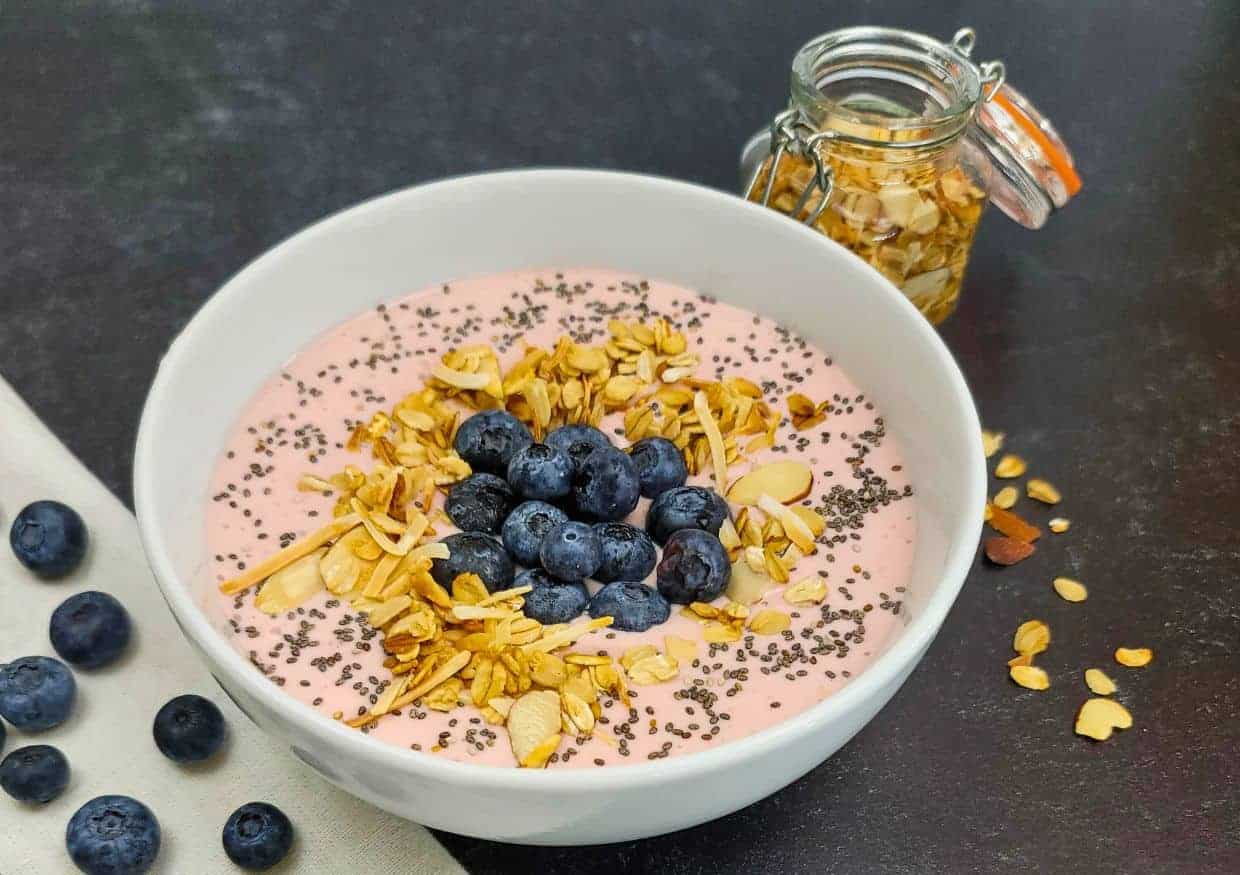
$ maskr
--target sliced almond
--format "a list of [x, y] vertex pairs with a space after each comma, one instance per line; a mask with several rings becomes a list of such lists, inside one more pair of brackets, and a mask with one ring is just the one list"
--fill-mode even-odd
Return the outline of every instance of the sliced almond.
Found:
[[1033, 478], [1026, 482], [1026, 492], [1029, 497], [1045, 504], [1054, 505], [1061, 501], [1061, 494], [1053, 485], [1042, 479]]
[[792, 509], [786, 506], [770, 495], [764, 493], [758, 497], [758, 507], [770, 517], [779, 521], [783, 528], [786, 535], [801, 552], [807, 555], [812, 554], [816, 548], [814, 537], [808, 527]]
[[1114, 657], [1116, 662], [1127, 667], [1142, 667], [1150, 663], [1153, 658], [1153, 651], [1149, 648], [1130, 648], [1120, 647], [1115, 652]]
[[1033, 690], [1043, 690], [1048, 689], [1050, 685], [1049, 677], [1043, 668], [1031, 665], [1015, 665], [1010, 668], [1009, 674], [1012, 680], [1022, 687]]
[[1068, 531], [1070, 527], [1070, 522], [1067, 518], [1057, 517], [1052, 519], [1048, 523], [1048, 527], [1053, 533], [1060, 534]]
[[764, 609], [756, 613], [749, 619], [748, 628], [757, 635], [775, 635], [787, 630], [791, 625], [791, 619], [789, 615], [783, 612], [771, 609]]
[[1105, 698], [1090, 698], [1082, 707], [1078, 713], [1075, 725], [1075, 733], [1099, 741], [1107, 740], [1112, 734], [1114, 729], [1126, 730], [1133, 725], [1132, 717], [1124, 707], [1113, 699]]
[[982, 432], [982, 443], [985, 457], [989, 458], [993, 456], [1002, 449], [1005, 436], [1003, 432], [996, 432], [984, 429]]
[[698, 646], [696, 642], [688, 639], [672, 635], [667, 635], [664, 640], [664, 646], [666, 654], [678, 663], [689, 664], [697, 658]]
[[1084, 585], [1077, 581], [1066, 577], [1056, 577], [1053, 582], [1053, 588], [1060, 597], [1070, 602], [1081, 602], [1087, 599], [1088, 593], [1087, 589]]
[[219, 591], [226, 595], [231, 595], [242, 591], [269, 577], [280, 569], [305, 556], [339, 537], [362, 522], [361, 514], [350, 513], [336, 519], [327, 525], [297, 541], [260, 563], [247, 569], [244, 573], [233, 579], [220, 584]]
[[1099, 669], [1095, 668], [1090, 668], [1085, 671], [1084, 676], [1085, 682], [1090, 691], [1098, 696], [1108, 696], [1114, 694], [1118, 688], [1112, 679]]
[[703, 629], [703, 638], [709, 643], [727, 643], [737, 641], [742, 637], [740, 630], [731, 625], [710, 620]]
[[992, 501], [993, 505], [1000, 509], [1007, 510], [1014, 506], [1019, 496], [1017, 489], [1011, 485], [1000, 490], [994, 497]]
[[1017, 653], [1032, 655], [1045, 651], [1048, 647], [1051, 640], [1051, 633], [1049, 627], [1041, 620], [1030, 620], [1021, 624], [1014, 635], [1013, 648]]
[[1027, 464], [1024, 459], [1016, 455], [1009, 454], [1002, 457], [996, 467], [994, 472], [996, 477], [1003, 479], [1017, 478], [1023, 475], [1027, 469]]
[[1035, 551], [1034, 545], [1008, 537], [990, 537], [985, 540], [984, 548], [985, 554], [990, 561], [998, 565], [1007, 566], [1014, 565], [1032, 555]]
[[727, 483], [727, 472], [728, 468], [724, 443], [719, 427], [710, 410], [708, 401], [704, 392], [698, 390], [694, 397], [694, 408], [707, 440], [711, 456], [717, 490], [723, 492]]
[[[732, 563], [731, 575], [724, 594], [731, 600], [746, 605], [756, 603], [771, 586], [771, 579], [763, 572], [755, 571], [743, 557]], [[749, 548], [757, 551], [758, 556], [764, 567], [765, 561], [760, 548]]]
[[455, 388], [470, 390], [481, 390], [487, 388], [492, 376], [483, 372], [469, 373], [451, 368], [442, 363], [436, 363], [432, 368], [432, 376], [446, 384]]
[[826, 521], [824, 517], [811, 508], [800, 505], [793, 505], [791, 509], [806, 525], [815, 539], [825, 533]]
[[756, 505], [763, 494], [769, 495], [778, 502], [786, 505], [804, 498], [812, 488], [813, 474], [808, 465], [799, 461], [780, 461], [762, 465], [737, 479], [727, 490], [726, 497], [732, 502], [745, 505]]
[[628, 676], [632, 683], [639, 685], [651, 685], [665, 682], [674, 679], [678, 674], [678, 665], [676, 661], [661, 653], [657, 653], [634, 662], [628, 670]]
[[530, 691], [515, 700], [509, 711], [506, 724], [512, 750], [519, 763], [525, 765], [528, 758], [551, 738], [555, 737], [558, 746], [558, 737], [561, 726], [560, 711], [560, 695], [553, 690]]
[[256, 596], [255, 603], [259, 610], [273, 616], [296, 608], [312, 596], [324, 589], [324, 583], [318, 565], [328, 549], [322, 548], [291, 563], [269, 577]]
[[790, 604], [795, 605], [817, 604], [822, 602], [826, 597], [828, 589], [825, 581], [817, 577], [807, 577], [788, 585], [783, 594], [784, 600]]

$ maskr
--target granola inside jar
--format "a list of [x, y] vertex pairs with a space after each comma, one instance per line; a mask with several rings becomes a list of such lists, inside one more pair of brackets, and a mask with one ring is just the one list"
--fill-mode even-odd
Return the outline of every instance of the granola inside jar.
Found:
[[[923, 35], [882, 28], [860, 27], [825, 34], [807, 43], [793, 59], [790, 109], [776, 117], [770, 131], [751, 140], [741, 160], [751, 168], [746, 196], [809, 224], [862, 258], [901, 290], [934, 325], [944, 321], [956, 308], [973, 239], [987, 202], [993, 197], [1005, 212], [1029, 227], [1038, 227], [1079, 188], [1069, 156], [1053, 130], [1025, 99], [1003, 84], [1003, 66], [998, 61], [977, 65], [968, 59], [975, 36], [965, 28], [947, 45]], [[981, 110], [996, 96], [1002, 97], [992, 110]]]

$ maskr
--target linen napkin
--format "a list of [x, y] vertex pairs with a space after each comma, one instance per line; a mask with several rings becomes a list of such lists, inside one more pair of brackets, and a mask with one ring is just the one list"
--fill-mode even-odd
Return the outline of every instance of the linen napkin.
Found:
[[[424, 875], [464, 871], [425, 828], [392, 816], [329, 785], [246, 719], [223, 693], [182, 636], [149, 573], [133, 516], [81, 465], [0, 378], [0, 578], [0, 662], [26, 655], [55, 655], [48, 640], [48, 623], [53, 609], [71, 594], [91, 588], [111, 593], [128, 608], [136, 633], [124, 659], [97, 672], [75, 671], [79, 694], [73, 715], [62, 727], [27, 736], [9, 727], [3, 754], [25, 744], [44, 743], [61, 748], [70, 762], [71, 782], [63, 796], [44, 806], [25, 806], [0, 793], [0, 873], [35, 875], [75, 872], [65, 850], [64, 834], [67, 821], [82, 803], [100, 794], [119, 793], [136, 797], [152, 809], [162, 826], [162, 846], [154, 873], [236, 873], [221, 847], [221, 829], [234, 808], [249, 801], [267, 801], [280, 807], [293, 821], [298, 836], [292, 854], [272, 872]], [[63, 501], [83, 515], [92, 541], [84, 566], [68, 579], [43, 583], [18, 563], [8, 546], [7, 533], [14, 515], [28, 502], [45, 498]], [[188, 691], [204, 695], [220, 706], [227, 719], [231, 738], [214, 762], [186, 769], [160, 755], [150, 735], [154, 714], [169, 698]]]

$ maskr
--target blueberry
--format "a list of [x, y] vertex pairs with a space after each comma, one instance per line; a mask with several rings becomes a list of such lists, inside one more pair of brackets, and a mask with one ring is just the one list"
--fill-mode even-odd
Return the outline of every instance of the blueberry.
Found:
[[682, 529], [670, 535], [663, 549], [663, 555], [656, 572], [658, 589], [668, 601], [683, 604], [694, 602], [710, 602], [721, 594], [729, 582], [731, 567], [727, 552], [715, 535], [699, 529]]
[[624, 631], [641, 632], [666, 621], [670, 614], [670, 605], [658, 591], [638, 581], [616, 581], [606, 585], [594, 595], [588, 606], [589, 615], [593, 618], [610, 615], [613, 619], [612, 628]]
[[616, 521], [624, 518], [636, 508], [640, 495], [640, 487], [633, 461], [623, 452], [612, 447], [595, 449], [579, 463], [574, 482], [574, 506], [581, 516], [592, 521]]
[[507, 478], [513, 490], [526, 499], [550, 500], [566, 497], [571, 491], [574, 466], [572, 459], [566, 451], [546, 444], [535, 443], [523, 448], [514, 455], [507, 469]]
[[502, 526], [502, 539], [505, 547], [515, 560], [522, 565], [530, 566], [539, 563], [539, 550], [547, 534], [558, 525], [568, 521], [568, 515], [559, 508], [542, 501], [526, 501], [516, 507]]
[[583, 523], [570, 521], [561, 524], [550, 531], [544, 539], [539, 554], [542, 566], [550, 574], [563, 580], [581, 580], [594, 574], [602, 559], [599, 541], [591, 526]]
[[446, 559], [433, 559], [431, 573], [435, 581], [450, 591], [452, 583], [461, 573], [473, 573], [479, 576], [490, 593], [509, 588], [513, 582], [514, 570], [512, 561], [501, 545], [491, 537], [475, 532], [464, 532], [447, 536], [441, 541], [448, 547], [450, 556]]
[[580, 581], [565, 581], [554, 578], [541, 568], [525, 570], [514, 582], [515, 586], [533, 585], [533, 590], [525, 595], [523, 610], [524, 615], [543, 624], [566, 623], [579, 616], [586, 607], [590, 598], [585, 585]]
[[69, 717], [75, 698], [76, 686], [72, 673], [61, 661], [49, 657], [31, 656], [17, 659], [0, 668], [0, 714], [17, 728], [26, 731], [37, 731], [49, 729], [62, 723]]
[[689, 474], [682, 453], [671, 441], [661, 437], [647, 437], [636, 442], [628, 451], [637, 471], [642, 496], [653, 499], [667, 490], [684, 485]]
[[476, 473], [453, 485], [449, 490], [445, 505], [446, 513], [461, 530], [498, 534], [504, 521], [516, 503], [515, 498], [508, 483], [500, 477], [486, 473]]
[[57, 748], [47, 745], [33, 745], [16, 749], [0, 762], [0, 788], [17, 801], [31, 803], [46, 803], [58, 797], [69, 783], [69, 765], [67, 759]]
[[3, 722], [0, 720], [0, 751], [2, 751], [6, 740], [7, 731]]
[[14, 519], [10, 532], [10, 544], [19, 561], [37, 575], [48, 578], [62, 577], [73, 571], [80, 563], [86, 552], [88, 536], [84, 522], [75, 510], [59, 502], [44, 499], [28, 505]]
[[602, 561], [592, 577], [604, 583], [618, 580], [644, 580], [655, 567], [657, 558], [655, 545], [644, 530], [624, 522], [605, 522], [594, 525], [594, 531], [600, 542]]
[[82, 668], [98, 668], [115, 660], [125, 648], [131, 637], [131, 621], [124, 607], [113, 596], [97, 591], [85, 591], [69, 597], [53, 612], [50, 623], [49, 634], [52, 645], [58, 654], [69, 663]]
[[105, 795], [89, 800], [71, 817], [66, 830], [66, 844], [69, 855], [78, 868], [88, 875], [140, 875], [150, 870], [160, 850], [161, 832], [159, 824], [152, 812], [140, 802], [127, 796]]
[[261, 871], [269, 869], [285, 858], [291, 848], [294, 836], [294, 829], [288, 817], [279, 809], [271, 804], [260, 802], [250, 802], [234, 811], [223, 828], [222, 839], [225, 852], [232, 862], [241, 868], [252, 871]]
[[185, 694], [171, 699], [157, 712], [153, 727], [153, 737], [158, 748], [167, 758], [180, 763], [197, 763], [210, 758], [221, 748], [227, 734], [227, 727], [223, 714], [216, 705], [206, 698], [193, 694]]
[[508, 466], [515, 453], [533, 442], [533, 438], [527, 427], [509, 413], [498, 409], [476, 413], [461, 424], [454, 439], [454, 447], [459, 455], [467, 461], [474, 471], [502, 475], [506, 474]]
[[579, 467], [582, 461], [596, 449], [610, 448], [612, 444], [608, 437], [597, 428], [587, 425], [565, 425], [552, 430], [544, 440], [548, 445], [566, 451], [573, 461], [575, 467]]
[[673, 532], [684, 529], [698, 529], [717, 534], [723, 522], [730, 514], [726, 500], [710, 489], [694, 486], [684, 486], [665, 491], [653, 501], [647, 513], [646, 528], [655, 541], [662, 545]]

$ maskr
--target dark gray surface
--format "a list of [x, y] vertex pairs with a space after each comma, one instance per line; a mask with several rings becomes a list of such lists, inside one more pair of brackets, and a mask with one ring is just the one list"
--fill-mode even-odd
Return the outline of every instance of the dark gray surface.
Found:
[[[839, 755], [782, 793], [711, 825], [649, 841], [596, 849], [522, 849], [444, 835], [445, 844], [473, 871], [656, 872], [1240, 871], [1240, 682], [1236, 677], [1237, 619], [1240, 351], [1240, 8], [1231, 0], [1190, 3], [796, 3], [252, 3], [46, 2], [0, 6], [0, 371], [105, 482], [128, 501], [131, 447], [141, 402], [161, 350], [214, 287], [267, 247], [319, 216], [395, 187], [466, 171], [537, 164], [609, 166], [659, 173], [732, 189], [738, 144], [785, 100], [787, 60], [810, 34], [851, 23], [891, 23], [946, 35], [965, 22], [980, 30], [978, 57], [1003, 56], [1014, 82], [1048, 110], [1073, 148], [1087, 185], [1079, 200], [1038, 234], [1021, 231], [992, 210], [981, 232], [961, 311], [944, 330], [975, 391], [983, 416], [1064, 490], [1074, 529], [1013, 570], [977, 569], [923, 665], [889, 707]], [[1113, 669], [1137, 726], [1102, 746], [1072, 736], [1072, 713], [1086, 696], [1077, 672], [1091, 663]], [[1044, 660], [1055, 685], [1040, 695], [1015, 689], [1004, 677], [1012, 628], [1031, 615], [1048, 620], [1056, 638]], [[1158, 660], [1141, 672], [1114, 668], [1108, 653], [1122, 643], [1154, 646]], [[1057, 601], [1047, 583], [1066, 572], [1092, 587], [1084, 606]]]

